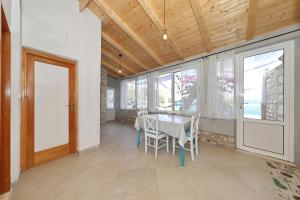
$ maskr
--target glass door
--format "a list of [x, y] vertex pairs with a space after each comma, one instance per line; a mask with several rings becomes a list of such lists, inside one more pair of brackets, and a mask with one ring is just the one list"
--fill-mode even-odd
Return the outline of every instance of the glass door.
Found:
[[292, 52], [293, 42], [287, 42], [275, 45], [242, 53], [237, 56], [239, 84], [238, 85], [238, 91], [239, 113], [237, 119], [237, 147], [244, 150], [286, 160], [293, 161], [293, 126], [293, 117], [291, 114], [291, 109], [293, 97], [293, 74], [291, 74], [293, 66], [292, 63], [293, 59]]

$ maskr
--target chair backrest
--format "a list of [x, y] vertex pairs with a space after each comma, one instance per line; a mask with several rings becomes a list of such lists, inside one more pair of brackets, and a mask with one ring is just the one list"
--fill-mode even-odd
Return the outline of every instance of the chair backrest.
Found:
[[193, 115], [191, 120], [190, 135], [191, 136], [192, 136], [198, 133], [199, 131], [199, 127], [200, 113], [199, 114]]
[[181, 116], [182, 112], [181, 114], [181, 111], [167, 111], [167, 114], [172, 115]]
[[174, 114], [177, 116], [181, 116], [181, 111], [180, 110], [178, 111], [174, 111]]
[[150, 115], [147, 114], [143, 115], [144, 124], [145, 132], [149, 132], [151, 133], [158, 134], [158, 116], [156, 115]]
[[138, 117], [143, 117], [144, 115], [148, 115], [148, 111], [146, 110], [141, 110], [143, 111], [138, 111], [137, 113]]
[[138, 111], [138, 116], [139, 118], [143, 118], [145, 116], [143, 115], [148, 115], [148, 111], [146, 110], [142, 110]]

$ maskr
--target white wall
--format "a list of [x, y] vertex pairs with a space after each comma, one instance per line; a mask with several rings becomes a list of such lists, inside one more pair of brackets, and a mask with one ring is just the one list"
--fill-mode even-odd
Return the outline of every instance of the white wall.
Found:
[[295, 162], [298, 164], [300, 164], [300, 87], [299, 89], [300, 83], [300, 39], [300, 35], [295, 41], [295, 97], [294, 102], [295, 106], [294, 115], [294, 119], [295, 131], [294, 129], [295, 138], [294, 145], [295, 149], [294, 154]]
[[[18, 180], [20, 169], [20, 103], [19, 99], [20, 83], [21, 55], [22, 45], [69, 58], [78, 61], [78, 89], [79, 97], [78, 150], [81, 150], [98, 145], [100, 141], [100, 108], [99, 104], [100, 100], [100, 71], [101, 39], [100, 35], [101, 31], [101, 25], [100, 20], [87, 10], [82, 13], [79, 12], [77, 0], [27, 0], [22, 2], [23, 17], [21, 21], [21, 15], [20, 0], [1, 0], [9, 25], [11, 33], [12, 60], [11, 63], [11, 181], [14, 182]], [[22, 21], [24, 21], [24, 27], [22, 27]]]
[[[12, 2], [17, 0], [1, 0], [2, 5], [4, 9], [4, 11], [6, 15], [7, 20], [10, 27], [11, 27], [12, 10]], [[14, 4], [16, 3], [15, 1]]]
[[78, 111], [78, 150], [81, 150], [99, 145], [100, 141], [100, 80], [101, 32], [101, 21], [87, 9], [82, 13], [79, 12], [79, 5], [77, 0], [27, 0], [22, 2], [22, 44], [24, 46], [54, 54], [78, 61]]
[[20, 4], [20, 0], [1, 0], [8, 23], [10, 28], [11, 34], [11, 46], [12, 50], [11, 55], [11, 112], [11, 181], [13, 182], [17, 181], [19, 176], [20, 170], [20, 109], [19, 94], [20, 84], [21, 50], [21, 23]]
[[12, 4], [11, 21], [10, 19], [11, 25], [11, 42], [12, 52], [11, 75], [11, 181], [13, 182], [17, 181], [19, 176], [20, 170], [20, 102], [19, 98], [20, 84], [21, 62], [22, 59], [21, 54], [22, 50], [21, 39], [21, 6], [19, 0], [12, 0]]

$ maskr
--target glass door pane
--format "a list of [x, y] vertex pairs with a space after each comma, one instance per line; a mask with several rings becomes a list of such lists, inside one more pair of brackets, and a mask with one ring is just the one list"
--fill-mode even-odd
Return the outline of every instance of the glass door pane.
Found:
[[244, 112], [244, 118], [258, 119], [276, 121], [284, 121], [284, 113], [283, 109], [284, 105], [284, 61], [284, 50], [279, 50], [244, 58]]

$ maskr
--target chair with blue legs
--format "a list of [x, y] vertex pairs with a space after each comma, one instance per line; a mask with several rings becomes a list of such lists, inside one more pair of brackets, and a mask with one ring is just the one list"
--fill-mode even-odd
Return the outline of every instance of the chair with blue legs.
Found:
[[[191, 124], [190, 128], [185, 131], [187, 139], [187, 143], [189, 143], [189, 148], [184, 148], [184, 150], [192, 152], [191, 153], [191, 157], [194, 162], [194, 148], [197, 156], [198, 154], [198, 138], [199, 126], [200, 114], [196, 114], [198, 115], [193, 115], [191, 120]], [[172, 143], [173, 149], [173, 156], [175, 153], [175, 148], [180, 148], [180, 147], [177, 143], [176, 145], [176, 140], [177, 139], [173, 138], [173, 145]]]
[[159, 132], [158, 123], [158, 116], [156, 115], [144, 115], [143, 118], [144, 122], [145, 134], [145, 154], [147, 154], [148, 150], [148, 146], [154, 147], [155, 149], [155, 159], [157, 158], [157, 154], [158, 150], [159, 149], [166, 146], [167, 150], [168, 153], [169, 149], [169, 139], [168, 135], [160, 131]]
[[[148, 111], [146, 110], [141, 110], [137, 112], [138, 117], [139, 119], [143, 119], [144, 114], [145, 115], [148, 115]], [[143, 139], [142, 132], [142, 128], [139, 133], [141, 135], [138, 136], [138, 140], [140, 141], [137, 141], [138, 147], [142, 142], [142, 137]]]

